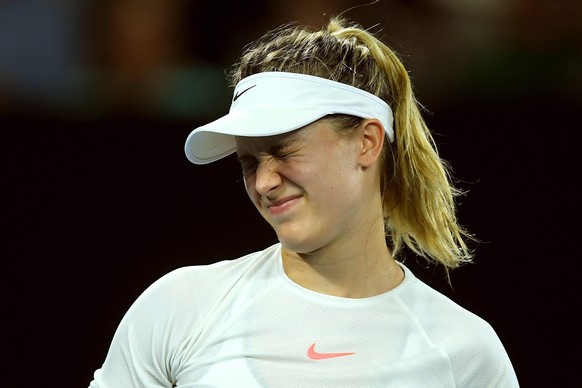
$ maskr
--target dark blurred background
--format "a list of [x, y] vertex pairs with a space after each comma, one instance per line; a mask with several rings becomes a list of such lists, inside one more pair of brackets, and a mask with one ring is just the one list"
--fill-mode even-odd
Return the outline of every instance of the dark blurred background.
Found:
[[523, 387], [563, 387], [579, 380], [581, 311], [579, 235], [580, 200], [579, 117], [582, 111], [582, 2], [575, 0], [387, 0], [345, 11], [365, 1], [264, 1], [223, 3], [199, 0], [0, 0], [0, 215], [6, 333], [4, 386], [86, 387], [103, 361], [117, 324], [134, 299], [157, 278], [177, 267], [234, 258], [274, 242], [276, 238], [246, 198], [236, 161], [231, 157], [209, 166], [193, 166], [183, 155], [184, 139], [192, 129], [227, 112], [231, 95], [223, 73], [236, 60], [244, 45], [269, 30], [291, 21], [319, 27], [332, 15], [341, 13], [373, 31], [400, 54], [415, 84], [416, 96], [427, 109], [425, 118], [434, 132], [442, 157], [452, 163], [459, 187], [470, 192], [460, 200], [459, 219], [483, 241], [477, 248], [476, 263], [453, 272], [450, 288], [442, 271], [426, 267], [408, 252], [406, 262], [422, 280], [489, 321], [503, 340]]

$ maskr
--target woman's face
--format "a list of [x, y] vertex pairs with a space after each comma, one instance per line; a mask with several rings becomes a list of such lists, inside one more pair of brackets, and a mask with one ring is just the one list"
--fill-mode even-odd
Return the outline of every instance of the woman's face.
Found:
[[317, 251], [337, 242], [343, 243], [360, 229], [369, 217], [369, 205], [363, 196], [364, 182], [362, 170], [358, 162], [359, 147], [357, 139], [341, 139], [329, 120], [320, 120], [296, 131], [281, 135], [265, 137], [237, 137], [237, 154], [242, 167], [247, 193], [259, 212], [274, 229], [280, 241], [286, 249], [299, 253], [308, 253]]

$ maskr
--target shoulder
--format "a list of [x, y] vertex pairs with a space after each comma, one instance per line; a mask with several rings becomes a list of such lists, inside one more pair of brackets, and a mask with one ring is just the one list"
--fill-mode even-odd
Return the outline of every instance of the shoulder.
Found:
[[507, 353], [500, 339], [494, 329], [486, 320], [463, 307], [451, 299], [416, 278], [409, 270], [405, 269], [406, 274], [412, 278], [408, 288], [402, 294], [401, 298], [430, 343], [445, 353], [450, 362], [451, 368], [459, 387], [479, 386], [504, 387], [518, 387], [514, 371]]
[[164, 275], [147, 288], [142, 296], [148, 298], [151, 294], [166, 299], [168, 305], [180, 309], [185, 303], [202, 307], [204, 303], [210, 303], [215, 296], [231, 288], [242, 279], [252, 277], [255, 272], [262, 270], [262, 264], [277, 255], [279, 246], [276, 244], [261, 251], [254, 252], [232, 260], [224, 260], [211, 264], [180, 267]]
[[431, 287], [419, 279], [405, 266], [401, 264], [405, 274], [405, 281], [398, 295], [410, 313], [417, 322], [427, 333], [433, 342], [438, 342], [447, 338], [444, 334], [451, 332], [459, 333], [461, 331], [470, 331], [479, 332], [483, 329], [490, 327], [487, 322], [480, 317], [461, 306], [450, 298]]
[[164, 275], [153, 283], [135, 300], [126, 313], [120, 325], [120, 329], [134, 327], [147, 337], [152, 333], [166, 335], [165, 331], [159, 329], [171, 327], [174, 336], [180, 333], [187, 336], [210, 313], [214, 311], [230, 298], [236, 298], [238, 289], [250, 279], [255, 278], [254, 274], [261, 270], [278, 251], [275, 245], [262, 251], [256, 252], [231, 260], [225, 260], [207, 265], [190, 266], [178, 268]]

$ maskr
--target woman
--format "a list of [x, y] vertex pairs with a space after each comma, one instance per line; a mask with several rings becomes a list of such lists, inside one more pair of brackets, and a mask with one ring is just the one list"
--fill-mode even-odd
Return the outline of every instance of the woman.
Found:
[[186, 156], [195, 164], [206, 164], [236, 152], [242, 167], [246, 189], [252, 202], [276, 233], [280, 243], [234, 260], [178, 269], [158, 280], [137, 299], [121, 322], [102, 368], [96, 371], [91, 387], [518, 387], [517, 379], [504, 347], [489, 324], [422, 283], [404, 265], [394, 260], [404, 245], [451, 270], [473, 259], [465, 241], [472, 238], [456, 221], [454, 198], [456, 194], [415, 101], [406, 71], [394, 52], [362, 28], [334, 17], [320, 32], [296, 27], [273, 31], [248, 47], [230, 75], [235, 91], [229, 114], [192, 132], [186, 142]]

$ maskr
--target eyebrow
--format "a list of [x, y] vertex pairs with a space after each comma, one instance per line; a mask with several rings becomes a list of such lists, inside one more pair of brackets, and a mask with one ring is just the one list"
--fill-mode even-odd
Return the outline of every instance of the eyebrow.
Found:
[[[274, 143], [268, 146], [266, 150], [262, 149], [258, 152], [263, 153], [270, 155], [274, 155], [288, 148], [293, 148], [297, 145], [298, 139], [294, 136], [288, 136], [278, 140]], [[250, 155], [246, 153], [241, 155], [237, 153], [237, 159], [240, 161], [245, 159], [249, 157]]]
[[279, 153], [283, 150], [287, 149], [288, 148], [293, 148], [296, 144], [297, 143], [296, 139], [289, 139], [287, 138], [270, 146], [269, 149], [269, 154], [272, 155]]

